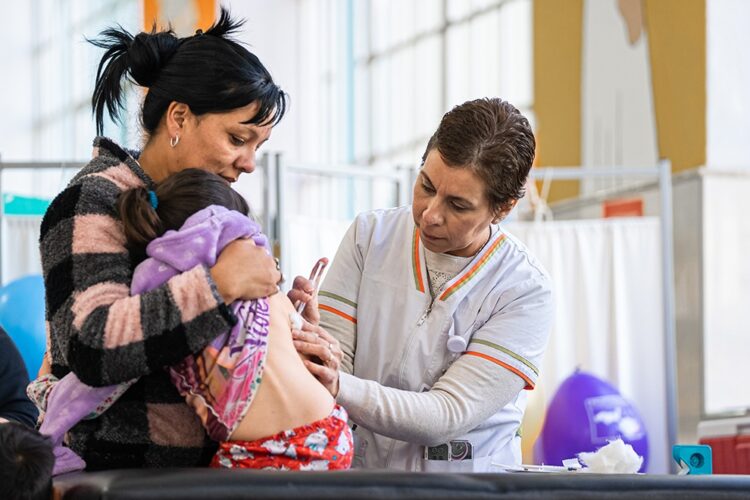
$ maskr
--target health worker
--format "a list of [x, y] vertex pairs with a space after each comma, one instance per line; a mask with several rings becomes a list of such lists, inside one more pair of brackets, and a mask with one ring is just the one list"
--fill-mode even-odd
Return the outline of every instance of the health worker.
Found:
[[447, 112], [427, 145], [414, 189], [412, 206], [360, 213], [345, 235], [317, 297], [310, 281], [298, 276], [289, 297], [307, 302], [307, 319], [319, 322], [328, 333], [296, 332], [297, 349], [325, 360], [324, 364], [307, 363], [308, 367], [329, 389], [354, 421], [355, 453], [353, 467], [384, 468], [418, 471], [486, 472], [502, 470], [497, 466], [521, 463], [520, 428], [526, 402], [526, 391], [535, 387], [553, 316], [552, 286], [546, 272], [524, 246], [498, 225], [524, 195], [524, 187], [535, 155], [535, 141], [529, 122], [514, 106], [496, 97], [468, 101]]

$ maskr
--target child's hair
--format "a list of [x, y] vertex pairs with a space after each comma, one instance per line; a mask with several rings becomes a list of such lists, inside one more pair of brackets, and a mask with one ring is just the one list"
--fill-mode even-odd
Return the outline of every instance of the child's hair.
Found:
[[25, 500], [50, 499], [52, 495], [52, 475], [55, 459], [51, 440], [37, 431], [19, 423], [13, 422], [0, 424], [0, 498], [10, 500]]
[[149, 242], [162, 235], [168, 230], [178, 230], [191, 215], [211, 205], [217, 205], [249, 215], [249, 207], [245, 199], [230, 187], [226, 180], [215, 174], [197, 168], [189, 168], [172, 175], [159, 184], [152, 195], [145, 187], [137, 188], [121, 192], [118, 201], [118, 211], [123, 224], [128, 247], [135, 258], [140, 259], [145, 258], [145, 249]]

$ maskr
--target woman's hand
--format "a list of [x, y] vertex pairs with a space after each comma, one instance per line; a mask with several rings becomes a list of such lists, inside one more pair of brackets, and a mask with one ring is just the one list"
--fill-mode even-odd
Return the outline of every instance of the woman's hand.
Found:
[[277, 263], [267, 252], [264, 248], [256, 246], [251, 239], [240, 239], [232, 242], [225, 247], [219, 256], [216, 263], [210, 270], [212, 278], [216, 284], [217, 288], [225, 303], [229, 304], [237, 300], [251, 300], [272, 295], [279, 291], [278, 285], [283, 279]]
[[317, 295], [313, 281], [302, 276], [297, 276], [294, 280], [292, 289], [287, 294], [290, 301], [296, 306], [300, 303], [305, 303], [305, 308], [302, 314], [304, 319], [313, 325], [318, 325], [320, 320], [320, 315], [318, 309], [318, 304]]
[[301, 330], [292, 329], [292, 333], [295, 347], [299, 353], [315, 359], [319, 362], [308, 359], [304, 360], [305, 365], [308, 369], [329, 391], [334, 397], [338, 394], [339, 382], [339, 368], [343, 357], [343, 353], [337, 340], [322, 328], [305, 321]]

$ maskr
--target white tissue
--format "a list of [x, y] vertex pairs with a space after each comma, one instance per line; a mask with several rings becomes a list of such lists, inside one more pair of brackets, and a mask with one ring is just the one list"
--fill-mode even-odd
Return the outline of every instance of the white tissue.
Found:
[[290, 323], [292, 328], [300, 331], [303, 325], [303, 320], [301, 316], [301, 315], [296, 312], [291, 312], [289, 313], [289, 317]]
[[636, 453], [631, 445], [625, 443], [619, 438], [604, 446], [595, 452], [585, 452], [579, 453], [578, 458], [587, 466], [582, 471], [597, 473], [637, 473], [643, 463], [643, 458]]

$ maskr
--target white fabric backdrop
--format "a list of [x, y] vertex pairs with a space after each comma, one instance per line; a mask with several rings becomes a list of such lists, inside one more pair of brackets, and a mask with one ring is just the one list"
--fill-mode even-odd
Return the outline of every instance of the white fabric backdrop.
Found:
[[541, 382], [547, 402], [552, 398], [558, 385], [578, 367], [611, 382], [637, 408], [644, 420], [650, 444], [649, 473], [666, 473], [671, 455], [667, 449], [661, 275], [659, 222], [657, 218], [616, 219], [530, 223], [516, 222], [506, 224], [506, 229], [523, 242], [545, 267], [552, 277], [556, 307], [555, 323], [541, 371]]

